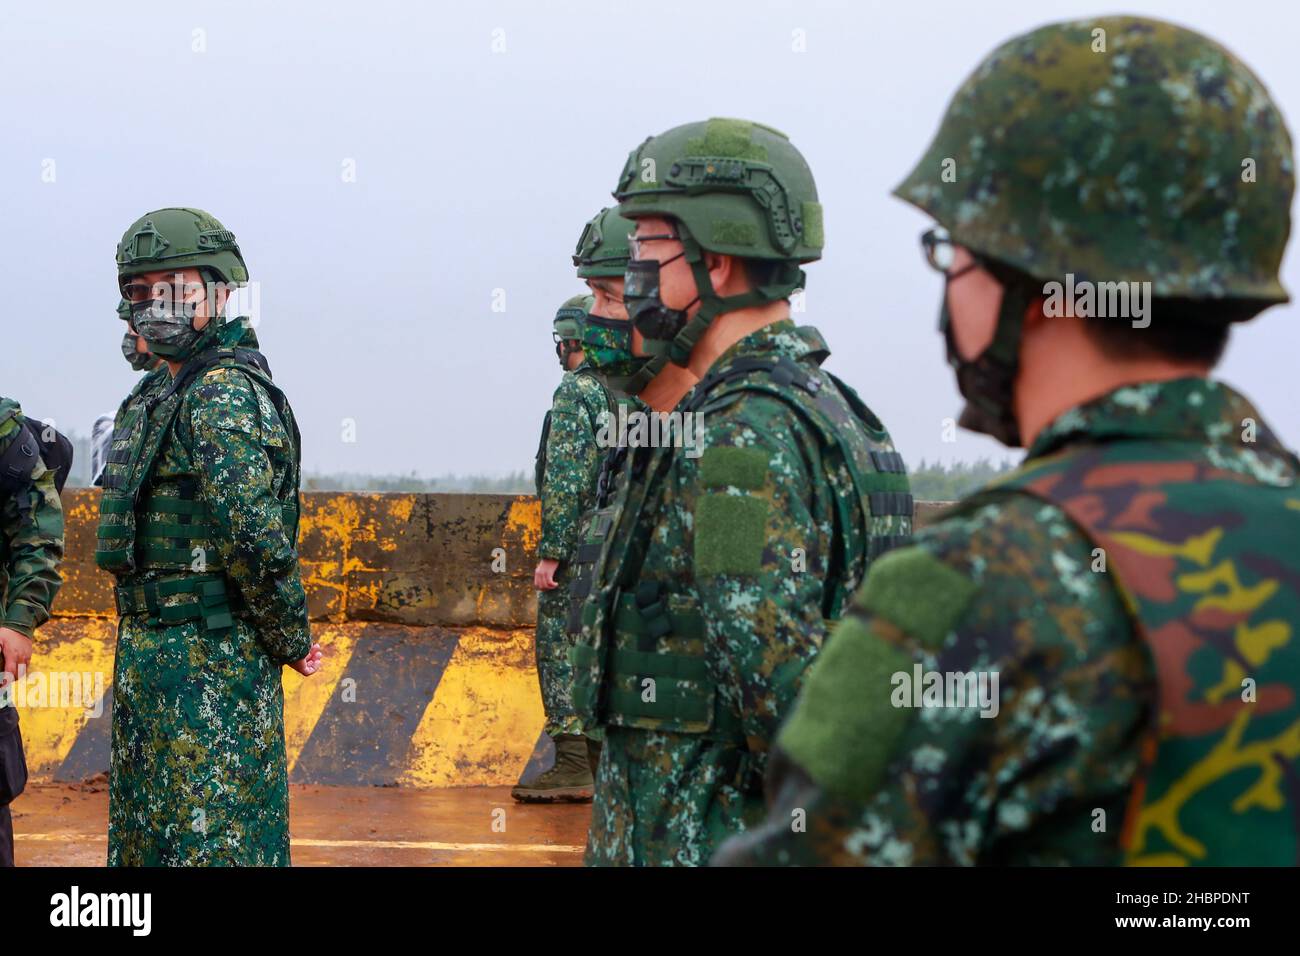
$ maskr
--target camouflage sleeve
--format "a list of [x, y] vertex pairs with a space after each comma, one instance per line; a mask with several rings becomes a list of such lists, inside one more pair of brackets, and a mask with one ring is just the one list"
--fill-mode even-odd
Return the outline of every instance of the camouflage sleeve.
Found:
[[831, 524], [818, 503], [824, 497], [811, 479], [806, 459], [816, 453], [815, 445], [782, 402], [764, 397], [748, 397], [717, 413], [704, 412], [705, 444], [694, 468], [685, 468], [682, 502], [692, 513], [681, 515], [682, 526], [693, 528], [691, 562], [709, 641], [721, 651], [711, 656], [722, 670], [717, 676], [724, 702], [741, 715], [742, 729], [761, 768], [768, 745], [793, 704], [806, 669], [822, 644], [826, 628], [822, 616], [823, 581], [829, 574]]
[[[48, 620], [55, 596], [62, 583], [59, 568], [64, 549], [64, 529], [61, 502], [55, 486], [53, 473], [38, 463], [33, 474], [33, 481], [26, 489], [5, 497], [0, 509], [0, 532], [5, 540], [0, 552], [6, 556], [3, 619], [0, 624], [31, 637], [36, 628]], [[0, 452], [6, 449], [18, 433], [18, 418], [10, 417], [0, 428]]]
[[541, 493], [542, 530], [537, 556], [563, 562], [570, 560], [576, 547], [583, 500], [587, 498], [596, 481], [601, 455], [588, 406], [584, 399], [579, 377], [566, 374], [553, 399], [550, 430], [546, 447], [546, 467]]
[[714, 859], [719, 864], [963, 865], [1004, 863], [1115, 864], [1123, 811], [1139, 760], [1138, 743], [1154, 678], [1151, 656], [1128, 622], [1115, 588], [1092, 565], [1091, 545], [1059, 511], [1028, 498], [1013, 498], [920, 533], [916, 545], [880, 558], [812, 670], [790, 720], [781, 732], [767, 781], [769, 816], [763, 825], [725, 844]]
[[237, 369], [221, 368], [210, 371], [188, 396], [195, 462], [201, 477], [201, 492], [212, 517], [214, 541], [228, 575], [239, 587], [262, 645], [271, 658], [281, 664], [299, 660], [309, 652], [311, 643], [304, 589], [300, 578], [297, 553], [283, 519], [275, 482], [285, 469], [276, 470], [275, 462], [285, 463], [292, 454], [291, 439], [268, 399], [260, 398], [250, 379]]

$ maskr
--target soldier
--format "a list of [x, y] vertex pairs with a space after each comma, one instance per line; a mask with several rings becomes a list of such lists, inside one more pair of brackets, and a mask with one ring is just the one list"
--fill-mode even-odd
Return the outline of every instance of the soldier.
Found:
[[[118, 315], [127, 325], [121, 344], [121, 353], [133, 370], [147, 373], [133, 389], [126, 401], [131, 401], [138, 392], [154, 387], [168, 378], [165, 364], [160, 359], [149, 352], [147, 344], [132, 325], [129, 302], [122, 298], [117, 308]], [[92, 427], [91, 446], [92, 453], [91, 474], [91, 484], [97, 488], [101, 485], [110, 447], [115, 416], [106, 414], [97, 418]]]
[[[1047, 26], [1004, 43], [960, 87], [929, 150], [895, 194], [928, 212], [946, 231], [923, 239], [931, 264], [947, 276], [940, 324], [967, 408], [963, 423], [1028, 451], [1023, 467], [965, 502], [873, 568], [848, 617], [829, 641], [780, 737], [768, 785], [771, 813], [766, 825], [724, 846], [717, 862], [876, 864], [1290, 864], [1297, 862], [1300, 648], [1300, 465], [1240, 393], [1207, 377], [1226, 345], [1230, 325], [1287, 299], [1277, 274], [1289, 230], [1294, 163], [1284, 120], [1256, 75], [1217, 42], [1148, 18], [1110, 17]], [[1053, 300], [1072, 284], [1079, 308], [1061, 310]]]
[[37, 437], [15, 401], [0, 397], [0, 597], [0, 654], [4, 670], [0, 678], [0, 867], [14, 866], [12, 822], [9, 803], [20, 794], [26, 780], [26, 768], [17, 712], [10, 696], [10, 684], [22, 677], [32, 655], [32, 633], [49, 618], [53, 600], [63, 581], [58, 570], [64, 550], [63, 516], [55, 472], [43, 459]]
[[118, 412], [104, 481], [95, 561], [117, 577], [115, 597], [120, 618], [115, 662], [108, 857], [110, 865], [289, 865], [288, 798], [280, 667], [287, 663], [306, 676], [319, 669], [320, 648], [312, 643], [297, 562], [299, 437], [292, 409], [258, 352], [241, 344], [249, 332], [244, 320], [226, 321], [224, 310], [229, 291], [249, 278], [234, 235], [203, 210], [170, 208], [146, 214], [129, 227], [117, 249], [120, 291], [131, 307], [132, 324], [168, 369], [161, 388], [138, 388]]
[[599, 433], [620, 402], [636, 402], [619, 391], [636, 362], [624, 340], [630, 333], [622, 300], [623, 272], [629, 257], [627, 237], [633, 224], [605, 208], [584, 226], [573, 259], [579, 277], [585, 279], [593, 294], [571, 298], [560, 309], [553, 324], [557, 355], [566, 372], [545, 421], [536, 474], [543, 524], [534, 584], [540, 590], [536, 641], [537, 667], [547, 721], [545, 731], [554, 741], [556, 758], [553, 768], [517, 784], [511, 796], [525, 802], [590, 801], [594, 776], [600, 753], [600, 728], [583, 726], [572, 703], [572, 666], [568, 655], [577, 631], [570, 632], [571, 589], [592, 561], [581, 548], [590, 531], [586, 524], [595, 501], [598, 469], [609, 449], [600, 446]]
[[582, 328], [593, 301], [592, 295], [575, 295], [560, 307], [553, 322], [556, 353], [564, 373], [544, 421], [535, 474], [536, 489], [542, 507], [542, 529], [533, 584], [539, 591], [535, 647], [537, 672], [546, 719], [544, 730], [554, 744], [555, 762], [548, 770], [520, 780], [510, 793], [517, 801], [538, 803], [585, 802], [592, 798], [592, 772], [599, 744], [586, 738], [571, 700], [572, 676], [567, 629], [568, 585], [567, 568], [577, 548], [580, 517], [589, 508], [602, 453], [596, 439], [611, 402], [605, 388], [583, 364]]
[[902, 462], [882, 425], [849, 388], [819, 367], [829, 350], [816, 330], [791, 323], [789, 296], [804, 285], [801, 264], [821, 257], [822, 217], [812, 176], [802, 156], [781, 132], [742, 120], [714, 119], [674, 128], [633, 150], [617, 189], [618, 213], [636, 223], [624, 289], [641, 366], [627, 382], [656, 412], [673, 412], [627, 444], [611, 505], [595, 529], [604, 533], [576, 649], [575, 703], [606, 728], [586, 857], [588, 864], [701, 864], [722, 838], [762, 819], [761, 782], [767, 747], [821, 644], [826, 619], [836, 619], [875, 555], [909, 534], [912, 506]]

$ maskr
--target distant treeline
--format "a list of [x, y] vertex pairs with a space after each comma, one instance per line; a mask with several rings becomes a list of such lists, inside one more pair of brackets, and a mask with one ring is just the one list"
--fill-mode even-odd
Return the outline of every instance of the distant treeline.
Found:
[[[382, 475], [351, 472], [308, 472], [303, 475], [301, 487], [305, 491], [366, 491], [371, 492], [532, 494], [533, 490], [532, 473], [521, 470], [502, 476], [447, 474], [426, 479], [413, 472], [408, 475]], [[1014, 466], [1009, 460], [995, 463], [985, 457], [973, 463], [957, 462], [948, 464], [928, 463], [923, 459], [911, 470], [909, 478], [914, 496], [919, 500], [948, 501], [959, 499]], [[83, 488], [89, 484], [90, 454], [90, 438], [71, 433], [70, 437], [75, 447], [74, 465], [67, 485]]]
[[449, 492], [479, 493], [528, 494], [534, 491], [532, 476], [521, 471], [502, 476], [462, 475], [449, 474], [428, 478], [421, 478], [414, 472], [408, 475], [374, 475], [348, 472], [332, 473], [304, 473], [301, 484], [302, 491], [344, 491], [445, 493]]

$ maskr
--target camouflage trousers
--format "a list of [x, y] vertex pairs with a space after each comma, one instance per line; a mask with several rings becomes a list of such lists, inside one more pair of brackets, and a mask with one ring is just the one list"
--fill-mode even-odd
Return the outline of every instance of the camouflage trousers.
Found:
[[144, 616], [132, 615], [120, 621], [114, 671], [108, 841], [109, 866], [287, 866], [290, 862], [287, 771], [280, 668], [260, 648], [254, 629], [243, 619], [223, 632], [211, 633], [195, 622], [147, 627]]
[[762, 822], [765, 815], [764, 797], [752, 777], [738, 772], [742, 754], [733, 744], [706, 739], [701, 735], [651, 731], [620, 727], [607, 727], [596, 781], [591, 821], [584, 861], [587, 866], [706, 866], [715, 850], [727, 838]]
[[573, 669], [568, 659], [568, 652], [573, 643], [567, 629], [569, 596], [567, 576], [561, 576], [559, 588], [538, 592], [538, 612], [535, 640], [536, 665], [541, 696], [546, 719], [545, 732], [550, 735], [582, 733], [582, 725], [572, 703]]

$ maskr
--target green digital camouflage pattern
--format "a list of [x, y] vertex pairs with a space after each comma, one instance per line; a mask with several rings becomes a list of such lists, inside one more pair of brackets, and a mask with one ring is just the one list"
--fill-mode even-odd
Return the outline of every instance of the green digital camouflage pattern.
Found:
[[1061, 280], [1068, 274], [1093, 282], [1149, 281], [1155, 297], [1287, 299], [1277, 274], [1289, 230], [1294, 170], [1289, 132], [1266, 88], [1250, 69], [1216, 42], [1184, 28], [1141, 17], [1104, 17], [1046, 26], [1006, 42], [982, 62], [955, 95], [932, 145], [894, 194], [934, 216], [960, 245], [1015, 266], [1035, 278]]
[[[182, 394], [180, 409], [163, 440], [147, 484], [154, 496], [173, 497], [188, 485], [204, 503], [213, 530], [202, 550], [247, 606], [230, 628], [209, 631], [201, 621], [153, 625], [144, 614], [127, 614], [120, 621], [115, 665], [108, 855], [110, 865], [289, 865], [288, 796], [280, 666], [306, 656], [311, 639], [290, 518], [296, 512], [297, 470], [293, 423], [283, 420], [266, 388], [238, 369], [220, 366], [205, 373]], [[133, 585], [177, 575], [175, 571], [146, 564], [119, 581]], [[236, 322], [222, 327], [217, 340], [223, 347], [249, 341], [247, 328]], [[145, 429], [146, 442], [177, 396], [156, 405]], [[119, 421], [134, 403], [157, 396], [142, 389], [119, 412]], [[166, 514], [141, 511], [140, 522], [166, 520]]]
[[[720, 839], [762, 820], [760, 780], [768, 746], [800, 687], [805, 668], [822, 646], [825, 606], [852, 593], [867, 567], [869, 532], [909, 531], [910, 517], [873, 518], [862, 511], [845, 463], [785, 399], [741, 391], [715, 409], [706, 402], [703, 433], [692, 455], [682, 448], [643, 449], [630, 453], [620, 477], [614, 528], [595, 572], [595, 586], [583, 612], [582, 649], [597, 646], [607, 633], [614, 653], [672, 654], [682, 667], [701, 661], [716, 692], [715, 708], [696, 729], [687, 716], [634, 718], [607, 705], [614, 694], [645, 700], [643, 686], [635, 677], [606, 674], [600, 715], [607, 737], [598, 773], [586, 858], [588, 865], [694, 865], [706, 863]], [[835, 407], [835, 425], [857, 446], [888, 449], [888, 438], [870, 440], [833, 381], [809, 359], [821, 337], [786, 320], [752, 333], [721, 355], [712, 370], [724, 371], [739, 361], [787, 357], [816, 376]], [[669, 634], [650, 644], [613, 624], [606, 630], [600, 611], [620, 589], [625, 595], [646, 587], [659, 588], [674, 625]], [[660, 677], [656, 701], [666, 703], [672, 678]], [[837, 504], [848, 499], [854, 519], [844, 523], [837, 515]], [[831, 557], [840, 551], [852, 557], [842, 566]]]
[[567, 657], [571, 643], [566, 626], [569, 603], [567, 570], [577, 546], [581, 517], [592, 507], [597, 473], [604, 450], [597, 441], [602, 422], [608, 419], [611, 400], [605, 388], [588, 370], [577, 373], [565, 373], [553, 397], [545, 455], [545, 468], [541, 489], [542, 531], [538, 547], [538, 557], [558, 560], [557, 589], [538, 592], [538, 613], [535, 640], [537, 670], [546, 719], [545, 731], [550, 735], [582, 733], [582, 728], [571, 701], [572, 667]]
[[[64, 548], [63, 514], [52, 471], [39, 462], [32, 474], [33, 481], [25, 491], [4, 495], [0, 503], [0, 594], [3, 598], [1, 626], [17, 631], [28, 637], [49, 618], [51, 606], [62, 581], [59, 570]], [[21, 407], [12, 400], [0, 397], [0, 454], [7, 450], [18, 434], [22, 418]]]
[[[1124, 825], [1154, 734], [1181, 767], [1152, 777], [1155, 808], [1143, 814], [1130, 861], [1193, 863], [1206, 843], [1223, 852], [1219, 861], [1295, 862], [1295, 776], [1285, 774], [1300, 748], [1294, 691], [1300, 672], [1292, 630], [1300, 616], [1297, 599], [1295, 464], [1246, 401], [1226, 387], [1200, 378], [1122, 388], [1063, 414], [1037, 437], [1023, 468], [917, 534], [915, 546], [885, 557], [872, 569], [849, 618], [833, 634], [780, 738], [768, 785], [770, 814], [763, 826], [725, 845], [714, 861], [725, 864], [1115, 864], [1125, 860]], [[982, 718], [977, 707], [895, 707], [896, 675], [923, 672], [999, 674], [998, 713]], [[1242, 667], [1261, 678], [1258, 710], [1240, 704]], [[1082, 526], [1116, 531], [1100, 549]], [[1157, 686], [1167, 704], [1174, 720], [1156, 720]], [[1040, 496], [1062, 494], [1075, 520]], [[1255, 442], [1240, 440], [1247, 421], [1259, 423]], [[1080, 465], [1056, 488], [1065, 458]], [[1192, 757], [1183, 746], [1190, 726]], [[1272, 829], [1253, 830], [1262, 816]]]

